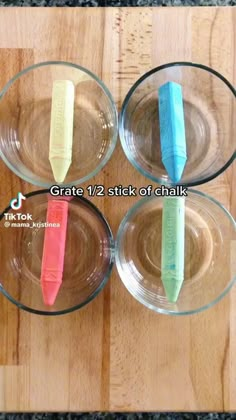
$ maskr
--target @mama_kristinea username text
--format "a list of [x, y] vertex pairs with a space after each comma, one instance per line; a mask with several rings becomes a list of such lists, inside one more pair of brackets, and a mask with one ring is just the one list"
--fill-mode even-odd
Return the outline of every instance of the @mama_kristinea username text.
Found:
[[82, 197], [86, 194], [90, 197], [106, 197], [104, 196], [113, 197], [137, 197], [135, 196], [145, 197], [153, 195], [158, 196], [187, 196], [187, 188], [180, 185], [173, 187], [168, 187], [163, 185], [156, 187], [151, 185], [140, 187], [135, 187], [131, 185], [126, 186], [120, 185], [111, 186], [106, 188], [104, 185], [96, 185], [90, 185], [84, 188], [72, 186], [73, 187], [62, 187], [58, 185], [55, 185], [50, 188], [50, 194], [55, 197], [58, 196], [67, 196]]

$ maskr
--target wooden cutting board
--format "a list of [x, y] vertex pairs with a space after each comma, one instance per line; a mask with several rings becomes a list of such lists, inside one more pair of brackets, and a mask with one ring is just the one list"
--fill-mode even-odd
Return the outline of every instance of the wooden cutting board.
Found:
[[[236, 287], [216, 306], [198, 315], [176, 318], [156, 314], [136, 302], [123, 286], [114, 267], [112, 277], [101, 294], [91, 303], [82, 309], [69, 315], [50, 318], [33, 315], [19, 310], [4, 298], [0, 296], [0, 411], [92, 411], [96, 410], [127, 411], [209, 410], [220, 411], [236, 410]], [[113, 94], [119, 109], [126, 93], [138, 77], [154, 66], [173, 61], [194, 61], [209, 65], [219, 71], [235, 85], [236, 75], [236, 8], [199, 8], [102, 8], [64, 9], [10, 8], [0, 10], [0, 89], [17, 72], [30, 64], [46, 60], [58, 59], [72, 61], [88, 68], [102, 78]], [[102, 184], [112, 186], [117, 184], [143, 186], [148, 185], [148, 180], [138, 174], [126, 159], [119, 144], [105, 170], [86, 184]], [[236, 170], [235, 165], [213, 181], [199, 188], [220, 200], [236, 216]], [[139, 198], [93, 198], [95, 203], [106, 216], [115, 235], [125, 213]], [[0, 189], [1, 209], [5, 207], [18, 191], [25, 193], [37, 188], [21, 181], [0, 162]]]

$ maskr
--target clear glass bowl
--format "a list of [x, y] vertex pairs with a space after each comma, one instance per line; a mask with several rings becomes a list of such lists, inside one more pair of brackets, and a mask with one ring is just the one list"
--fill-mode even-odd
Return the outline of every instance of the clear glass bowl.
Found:
[[184, 62], [163, 65], [152, 70], [142, 76], [132, 87], [125, 98], [120, 115], [119, 128], [121, 143], [127, 157], [137, 170], [150, 179], [157, 183], [173, 185], [161, 161], [158, 107], [158, 88], [169, 80], [182, 85], [184, 107], [187, 153], [187, 161], [180, 184], [190, 186], [202, 184], [214, 178], [224, 171], [236, 157], [236, 90], [222, 75], [210, 68], [199, 64]]
[[[43, 190], [27, 194], [19, 213], [32, 215], [32, 220], [15, 220], [7, 221], [5, 213], [15, 214], [19, 212], [8, 207], [1, 216], [0, 223], [0, 250], [1, 254], [0, 275], [0, 290], [8, 299], [21, 308], [37, 314], [48, 315], [60, 315], [80, 308], [97, 296], [104, 286], [109, 277], [112, 268], [114, 256], [114, 246], [112, 234], [108, 224], [98, 209], [85, 198], [72, 198], [69, 202], [69, 206], [63, 278], [61, 287], [54, 305], [50, 307], [44, 304], [40, 282], [44, 235], [45, 228], [39, 225], [46, 222], [46, 217], [48, 198], [52, 199], [47, 190]], [[19, 225], [23, 223], [30, 223], [29, 227]], [[13, 223], [20, 224], [14, 227]], [[32, 225], [37, 222], [37, 226]]]
[[6, 164], [13, 172], [24, 180], [35, 185], [43, 187], [49, 187], [55, 183], [49, 159], [49, 147], [51, 112], [52, 85], [54, 80], [71, 80], [75, 85], [74, 120], [72, 162], [65, 179], [61, 185], [69, 186], [79, 184], [89, 179], [98, 173], [110, 158], [116, 144], [118, 131], [118, 124], [116, 107], [110, 93], [101, 80], [88, 70], [75, 64], [55, 61], [57, 62], [45, 62], [34, 65], [25, 69], [19, 73], [8, 82], [0, 94], [0, 156]]
[[161, 278], [161, 252], [162, 230], [162, 215], [163, 197], [144, 198], [128, 211], [119, 228], [116, 247], [116, 265], [122, 281], [130, 293], [140, 302], [149, 308], [160, 313], [174, 315], [185, 315], [199, 312], [212, 306], [225, 296], [236, 280], [236, 273], [232, 263], [235, 259], [236, 224], [234, 219], [220, 203], [205, 194], [190, 189], [185, 200], [185, 257], [184, 280], [177, 303], [169, 303], [166, 297]]

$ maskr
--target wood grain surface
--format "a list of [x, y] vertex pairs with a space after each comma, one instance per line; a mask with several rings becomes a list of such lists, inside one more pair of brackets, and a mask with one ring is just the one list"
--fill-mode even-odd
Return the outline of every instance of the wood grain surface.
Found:
[[[71, 314], [54, 318], [36, 316], [19, 310], [4, 297], [0, 296], [0, 411], [92, 411], [96, 410], [127, 411], [204, 411], [221, 411], [236, 410], [236, 288], [225, 298], [211, 309], [197, 315], [178, 318], [155, 314], [134, 300], [122, 284], [114, 267], [110, 281], [96, 299], [84, 308]], [[74, 62], [86, 67], [101, 77], [112, 93], [119, 109], [126, 93], [139, 76], [155, 66], [172, 61], [190, 60], [208, 65], [219, 71], [235, 85], [236, 77], [236, 8], [212, 8], [95, 8], [71, 9], [9, 8], [0, 10], [0, 89], [17, 72], [30, 64], [45, 60], [60, 59]], [[126, 159], [118, 142], [117, 147], [110, 161], [101, 173], [86, 184], [103, 184], [107, 187], [117, 184], [143, 186], [148, 185], [148, 180], [138, 174]], [[234, 164], [223, 175], [199, 188], [218, 199], [236, 216], [236, 169]], [[138, 198], [93, 198], [94, 202], [106, 216], [115, 235], [123, 216]], [[25, 193], [36, 189], [18, 178], [0, 161], [0, 189], [1, 209], [5, 207], [18, 191]]]

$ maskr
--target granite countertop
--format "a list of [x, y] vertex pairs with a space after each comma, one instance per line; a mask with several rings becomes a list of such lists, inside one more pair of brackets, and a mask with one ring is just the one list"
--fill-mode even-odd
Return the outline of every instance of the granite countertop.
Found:
[[74, 7], [78, 6], [89, 7], [95, 7], [99, 6], [104, 7], [109, 6], [114, 6], [118, 7], [121, 6], [125, 7], [132, 6], [193, 6], [236, 6], [236, 0], [0, 0], [0, 6], [16, 6], [25, 7], [29, 6], [38, 7], [36, 6], [45, 7], [51, 7], [55, 6], [60, 7]]
[[4, 414], [0, 414], [0, 420], [78, 420], [123, 420], [232, 420], [236, 420], [236, 414], [228, 414], [206, 413], [139, 413], [122, 413], [69, 413], [71, 414], [63, 413], [53, 413], [47, 414], [42, 413], [22, 414], [6, 414], [2, 413]]

